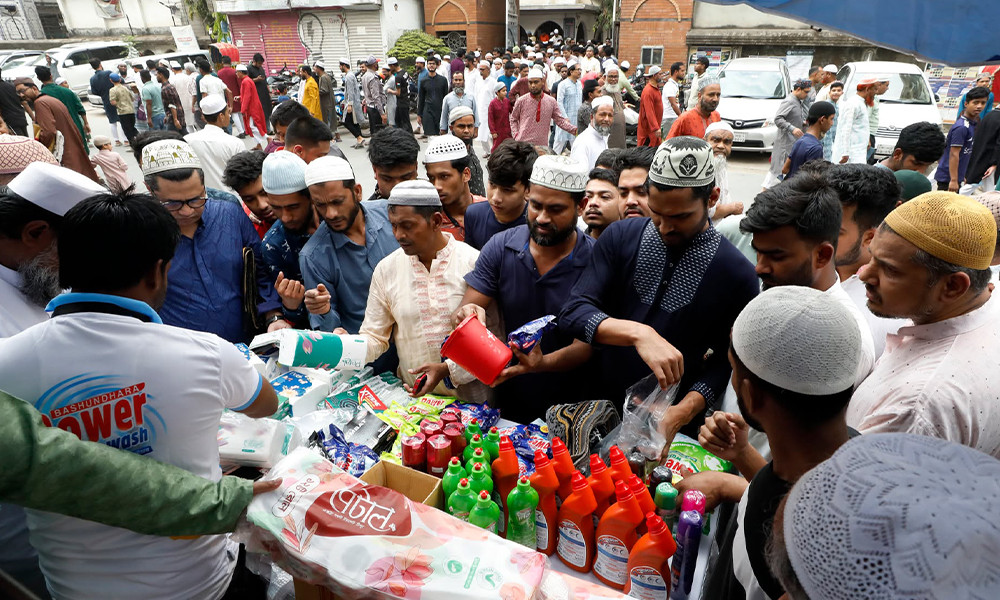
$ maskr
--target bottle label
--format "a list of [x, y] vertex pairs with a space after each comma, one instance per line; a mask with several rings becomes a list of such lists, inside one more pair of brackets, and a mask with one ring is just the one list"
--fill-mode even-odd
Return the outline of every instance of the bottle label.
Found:
[[626, 570], [629, 552], [624, 543], [615, 536], [605, 535], [597, 538], [597, 555], [593, 570], [607, 580], [619, 585], [624, 585], [626, 576]]
[[667, 584], [661, 574], [654, 569], [648, 566], [638, 566], [633, 568], [629, 574], [631, 584], [629, 592], [629, 596], [638, 600], [667, 600], [668, 594]]
[[557, 547], [557, 553], [562, 558], [570, 565], [582, 568], [586, 567], [587, 557], [587, 550], [586, 541], [579, 527], [573, 522], [568, 520], [564, 520], [559, 523], [559, 537]]
[[464, 521], [468, 522], [470, 513], [469, 511], [462, 511], [454, 510], [456, 511], [451, 511], [453, 516]]
[[549, 544], [549, 531], [548, 524], [543, 511], [536, 509], [535, 513], [536, 533], [536, 549], [541, 550], [547, 548]]

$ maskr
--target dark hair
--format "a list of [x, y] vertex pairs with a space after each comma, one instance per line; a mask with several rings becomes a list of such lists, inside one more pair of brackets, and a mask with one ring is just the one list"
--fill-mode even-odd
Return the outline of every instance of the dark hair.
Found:
[[669, 71], [671, 75], [677, 72], [683, 67], [684, 67], [684, 63], [679, 61], [678, 61], [671, 64], [670, 67]]
[[271, 121], [272, 125], [288, 126], [295, 120], [302, 117], [311, 116], [308, 110], [305, 106], [294, 100], [287, 100], [278, 104], [273, 110], [271, 116]]
[[20, 239], [24, 226], [33, 221], [45, 221], [58, 230], [63, 218], [29, 201], [3, 186], [0, 190], [0, 236], [10, 239]]
[[901, 149], [904, 156], [910, 155], [920, 162], [930, 163], [938, 160], [944, 151], [946, 144], [946, 138], [939, 125], [928, 122], [917, 122], [904, 127], [901, 131], [894, 148]]
[[141, 81], [145, 83], [151, 81], [151, 75], [149, 70], [144, 69], [139, 72]]
[[652, 164], [656, 149], [644, 146], [640, 147], [628, 148], [619, 154], [615, 165], [614, 170], [620, 173], [624, 170], [635, 168], [642, 168], [648, 171]]
[[225, 185], [237, 191], [255, 182], [261, 175], [263, 162], [267, 155], [262, 150], [250, 150], [233, 155], [227, 162], [222, 175], [222, 180]]
[[505, 63], [504, 68], [505, 70], [510, 69], [515, 69], [517, 68], [516, 64], [512, 61], [509, 61]]
[[196, 172], [199, 176], [200, 182], [204, 185], [205, 179], [203, 170], [200, 168], [196, 169], [192, 168], [177, 168], [179, 169], [170, 170], [144, 176], [144, 182], [146, 186], [151, 193], [157, 192], [159, 188], [159, 179], [162, 179], [173, 182], [179, 182], [188, 180]]
[[706, 67], [710, 66], [710, 61], [708, 57], [704, 56], [699, 56], [696, 61], [697, 63], [701, 64]]
[[34, 71], [38, 79], [42, 82], [48, 81], [52, 79], [52, 73], [50, 68], [42, 65], [34, 66]]
[[966, 103], [972, 100], [979, 99], [987, 99], [990, 93], [989, 88], [978, 86], [971, 89], [966, 95]]
[[155, 68], [157, 63], [153, 60], [148, 58], [145, 62], [147, 69], [147, 70], [151, 70]]
[[895, 207], [901, 196], [901, 187], [892, 173], [886, 169], [862, 164], [840, 164], [830, 167], [825, 176], [826, 180], [837, 193], [843, 207], [855, 206], [853, 219], [862, 232], [877, 227]]
[[461, 58], [465, 56], [466, 52], [466, 50], [461, 48], [455, 52], [457, 58]]
[[227, 55], [223, 55], [221, 59], [221, 63], [225, 65], [230, 65], [232, 62], [232, 58]]
[[329, 127], [322, 121], [310, 115], [297, 118], [288, 125], [284, 138], [286, 149], [298, 145], [306, 145], [317, 144], [323, 141], [328, 141], [333, 139], [333, 135]]
[[166, 130], [148, 130], [137, 135], [133, 141], [132, 147], [133, 155], [137, 163], [141, 164], [142, 151], [144, 147], [156, 141], [169, 140], [176, 140], [183, 141], [183, 136], [178, 132]]
[[600, 153], [597, 158], [595, 165], [605, 165], [610, 170], [615, 171], [616, 177], [617, 181], [617, 173], [615, 165], [618, 163], [618, 159], [626, 150], [622, 148], [608, 148]]
[[829, 169], [833, 167], [833, 163], [821, 158], [817, 158], [802, 164], [796, 174], [801, 173], [806, 173], [823, 176]]
[[199, 70], [205, 73], [210, 73], [212, 69], [211, 65], [207, 59], [198, 59], [195, 63]]
[[807, 427], [821, 425], [838, 416], [848, 404], [853, 394], [853, 386], [835, 394], [815, 395], [808, 395], [782, 388], [763, 379], [746, 367], [730, 343], [730, 352], [738, 366], [752, 378], [755, 385], [760, 388], [772, 398], [781, 408], [792, 416], [795, 421]]
[[[932, 255], [918, 247], [912, 258], [914, 263], [928, 270], [928, 277], [927, 286], [930, 287], [937, 283], [941, 278], [956, 273], [965, 273], [970, 279], [970, 289], [976, 294], [983, 292], [987, 287], [992, 277], [992, 272], [989, 268], [980, 270], [953, 264]], [[883, 221], [880, 227], [880, 231], [885, 231], [899, 235], [893, 228]]]
[[829, 86], [831, 90], [838, 87], [840, 88], [844, 88], [844, 83], [838, 80], [833, 82]]
[[170, 73], [170, 68], [163, 66], [158, 66], [155, 71], [165, 79], [169, 81]]
[[58, 242], [60, 285], [79, 291], [115, 292], [136, 285], [161, 259], [165, 264], [173, 257], [180, 235], [178, 224], [169, 212], [148, 194], [134, 194], [131, 189], [117, 193], [105, 193], [83, 200], [66, 213]]
[[91, 67], [95, 70], [99, 68], [101, 64], [101, 60], [95, 57], [90, 59], [89, 63]]
[[257, 62], [264, 62], [264, 58], [262, 54], [260, 53], [255, 53], [253, 56], [252, 61]]
[[613, 170], [602, 168], [594, 168], [589, 172], [588, 180], [592, 180], [596, 179], [609, 183], [613, 186], [617, 187], [618, 181], [618, 174]]
[[[714, 180], [712, 183], [702, 186], [691, 187], [693, 198], [702, 200], [707, 204], [715, 187]], [[662, 184], [652, 180], [647, 175], [646, 185], [647, 189], [651, 186], [662, 192], [666, 192], [678, 189], [683, 189], [683, 186], [674, 186]]]
[[594, 79], [590, 79], [584, 82], [582, 89], [582, 94], [583, 102], [587, 102], [588, 98], [588, 95], [599, 89], [600, 84], [596, 78]]
[[536, 150], [530, 143], [508, 139], [503, 141], [491, 155], [487, 163], [488, 179], [491, 184], [503, 186], [512, 186], [519, 182], [526, 188], [530, 185], [529, 180], [534, 163], [538, 156]]
[[836, 249], [842, 218], [842, 208], [836, 191], [821, 176], [809, 173], [799, 174], [758, 194], [740, 224], [740, 230], [746, 234], [770, 232], [784, 226], [793, 226], [800, 238], [815, 243], [830, 242]]
[[368, 159], [374, 167], [389, 168], [399, 165], [416, 165], [420, 148], [418, 142], [412, 133], [396, 127], [385, 127], [372, 136], [368, 148]]
[[821, 69], [821, 67], [817, 65], [815, 65], [810, 67], [808, 71], [808, 75], [811, 76]]
[[[430, 222], [435, 214], [440, 213], [442, 209], [438, 207], [428, 206], [410, 206], [418, 216], [422, 217], [425, 221]], [[390, 204], [387, 208], [390, 213], [394, 211], [399, 205], [394, 205]]]

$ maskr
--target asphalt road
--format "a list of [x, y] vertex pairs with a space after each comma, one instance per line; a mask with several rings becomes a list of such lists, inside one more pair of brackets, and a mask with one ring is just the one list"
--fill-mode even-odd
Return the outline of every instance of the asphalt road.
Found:
[[[759, 192], [769, 165], [769, 154], [734, 152], [729, 161], [728, 176], [732, 197], [748, 205], [754, 196]], [[374, 175], [367, 157], [367, 151], [362, 149], [352, 149], [353, 137], [341, 126], [340, 132], [344, 142], [338, 145], [354, 168], [357, 181], [363, 188], [363, 197], [369, 196], [375, 189]], [[110, 135], [110, 128], [103, 110], [86, 103], [92, 135]], [[128, 173], [138, 190], [145, 190], [140, 169], [129, 148], [123, 146], [114, 148], [122, 156], [129, 167]], [[485, 171], [486, 161], [481, 158], [482, 150], [480, 143], [476, 143], [476, 149]], [[249, 137], [243, 140], [249, 150], [254, 146], [253, 141]], [[426, 148], [426, 141], [420, 141], [421, 149]], [[91, 148], [91, 153], [96, 152]]]

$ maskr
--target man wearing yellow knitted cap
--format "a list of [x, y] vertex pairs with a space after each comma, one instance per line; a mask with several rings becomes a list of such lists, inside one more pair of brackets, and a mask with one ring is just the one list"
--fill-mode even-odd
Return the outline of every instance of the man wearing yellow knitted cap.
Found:
[[894, 209], [881, 225], [870, 245], [871, 261], [857, 273], [866, 288], [868, 306], [877, 316], [905, 318], [911, 321], [887, 338], [886, 348], [875, 369], [855, 393], [848, 408], [847, 423], [863, 433], [906, 432], [937, 437], [970, 446], [1000, 459], [1000, 404], [997, 400], [997, 385], [989, 376], [1000, 362], [1000, 299], [991, 299], [989, 268], [996, 248], [997, 226], [990, 211], [975, 201], [951, 192], [927, 192]]

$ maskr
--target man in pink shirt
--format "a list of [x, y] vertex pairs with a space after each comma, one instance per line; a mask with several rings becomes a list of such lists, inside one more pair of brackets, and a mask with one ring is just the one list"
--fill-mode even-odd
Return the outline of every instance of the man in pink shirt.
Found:
[[510, 117], [512, 132], [516, 140], [530, 143], [536, 146], [548, 147], [549, 129], [550, 123], [554, 121], [557, 126], [574, 135], [577, 133], [577, 127], [561, 111], [556, 100], [551, 96], [544, 94], [544, 76], [540, 69], [532, 69], [529, 73], [528, 78], [529, 94], [523, 95], [517, 99]]

